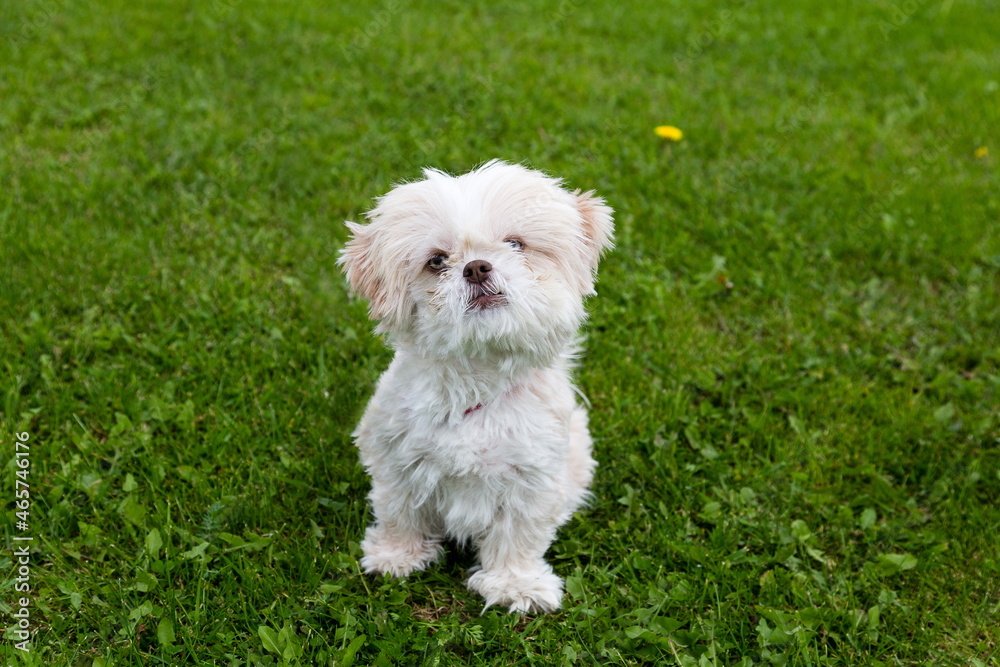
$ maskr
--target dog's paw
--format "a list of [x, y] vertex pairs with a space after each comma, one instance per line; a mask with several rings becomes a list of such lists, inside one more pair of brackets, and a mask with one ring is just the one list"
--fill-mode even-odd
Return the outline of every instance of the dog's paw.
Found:
[[395, 577], [404, 577], [416, 571], [423, 570], [440, 556], [442, 549], [438, 540], [419, 538], [415, 540], [405, 540], [393, 537], [377, 529], [370, 529], [361, 545], [364, 554], [360, 561], [363, 572], [370, 574], [381, 574], [388, 573]]
[[546, 565], [528, 573], [516, 574], [508, 571], [475, 569], [467, 582], [468, 587], [482, 595], [485, 599], [486, 607], [497, 605], [508, 607], [510, 612], [536, 612], [545, 613], [553, 611], [560, 607], [563, 594], [562, 580], [554, 574], [549, 566]]

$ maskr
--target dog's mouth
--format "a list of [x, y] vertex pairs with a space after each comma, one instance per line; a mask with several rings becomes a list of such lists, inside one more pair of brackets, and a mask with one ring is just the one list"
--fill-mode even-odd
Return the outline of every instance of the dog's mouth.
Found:
[[481, 285], [476, 285], [473, 290], [468, 303], [468, 310], [479, 310], [492, 308], [506, 303], [506, 297], [504, 293], [499, 291], [495, 291]]

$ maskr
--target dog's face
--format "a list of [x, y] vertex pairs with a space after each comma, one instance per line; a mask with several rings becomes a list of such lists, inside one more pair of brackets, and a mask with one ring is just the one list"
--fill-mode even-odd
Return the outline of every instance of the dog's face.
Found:
[[520, 166], [495, 161], [457, 178], [435, 170], [424, 170], [425, 179], [395, 187], [368, 213], [369, 225], [347, 223], [352, 235], [340, 259], [353, 290], [369, 300], [371, 317], [379, 322], [379, 330], [433, 352], [470, 354], [478, 351], [539, 352], [565, 345], [584, 317], [582, 299], [591, 293], [600, 253], [612, 245], [612, 210], [591, 193], [571, 193], [561, 187], [560, 181]]

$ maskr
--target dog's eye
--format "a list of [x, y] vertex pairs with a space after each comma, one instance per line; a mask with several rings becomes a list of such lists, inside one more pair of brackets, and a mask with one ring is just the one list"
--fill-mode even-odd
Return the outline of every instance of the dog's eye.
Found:
[[516, 238], [509, 238], [504, 241], [508, 244], [515, 250], [521, 250], [524, 246], [522, 241]]
[[448, 256], [444, 254], [436, 254], [427, 263], [428, 268], [434, 271], [443, 271], [447, 266], [446, 262], [448, 258]]

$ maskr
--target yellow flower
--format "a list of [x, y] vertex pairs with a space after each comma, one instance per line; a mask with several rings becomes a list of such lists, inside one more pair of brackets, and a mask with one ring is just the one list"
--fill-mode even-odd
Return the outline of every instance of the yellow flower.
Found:
[[683, 132], [675, 126], [662, 125], [655, 128], [654, 133], [660, 137], [672, 141], [680, 141], [683, 137]]
[[985, 158], [988, 154], [988, 149], [985, 145], [975, 150], [974, 154], [976, 158]]

